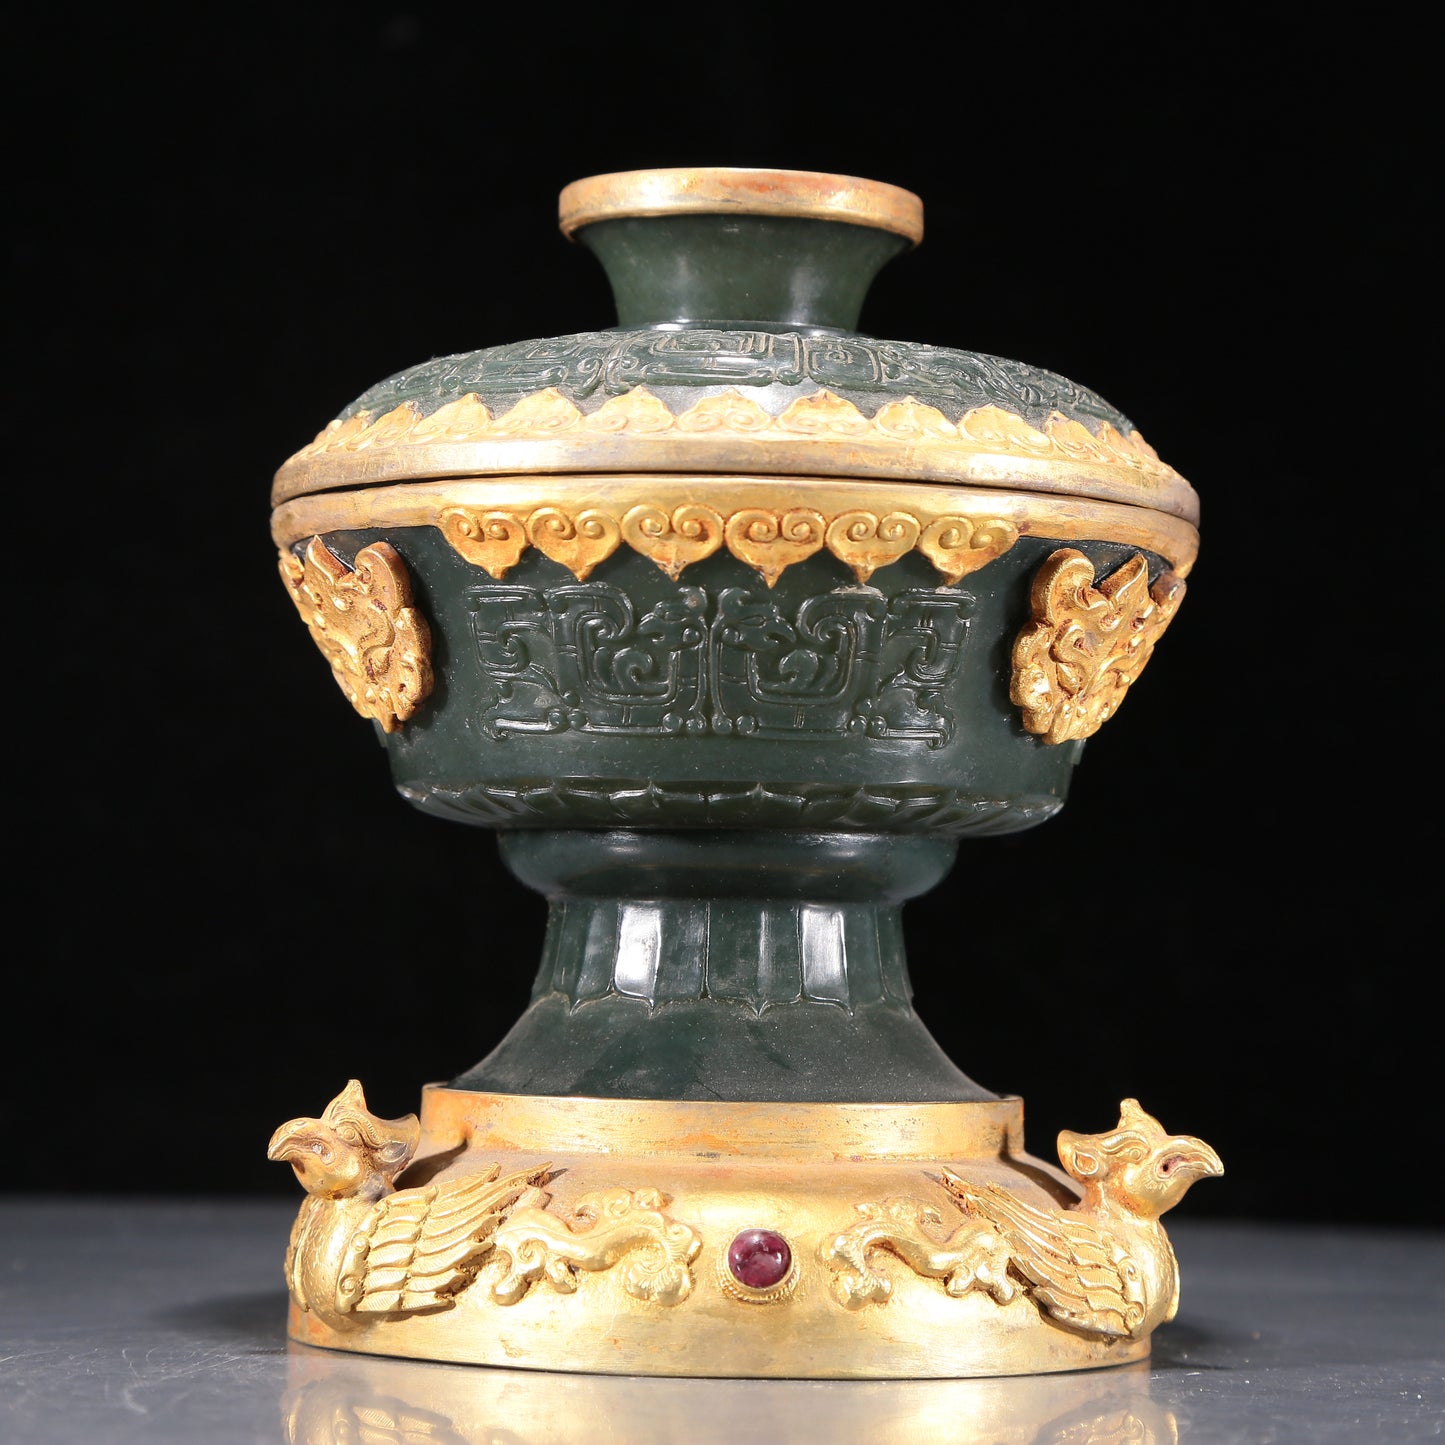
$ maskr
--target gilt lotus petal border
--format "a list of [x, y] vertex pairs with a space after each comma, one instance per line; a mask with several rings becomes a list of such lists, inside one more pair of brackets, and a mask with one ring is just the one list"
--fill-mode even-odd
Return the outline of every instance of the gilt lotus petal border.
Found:
[[867, 475], [905, 474], [909, 480], [1005, 482], [994, 470], [999, 459], [1021, 466], [1032, 489], [1130, 501], [1196, 520], [1198, 500], [1187, 482], [1135, 431], [1123, 432], [1103, 421], [1096, 431], [1055, 411], [1040, 428], [995, 405], [978, 406], [951, 423], [940, 410], [910, 397], [886, 403], [869, 417], [850, 401], [826, 389], [799, 397], [776, 416], [736, 389], [710, 395], [677, 414], [643, 385], [586, 413], [554, 387], [533, 393], [496, 415], [472, 392], [426, 415], [410, 400], [380, 414], [364, 412], [331, 423], [277, 472], [272, 503], [332, 487], [431, 475], [605, 467], [680, 469], [695, 459], [699, 470], [726, 470], [726, 455], [740, 450], [767, 462], [766, 470]]

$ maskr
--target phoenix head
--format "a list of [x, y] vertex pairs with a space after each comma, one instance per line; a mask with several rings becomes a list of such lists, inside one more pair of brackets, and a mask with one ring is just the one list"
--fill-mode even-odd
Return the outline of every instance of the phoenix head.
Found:
[[1197, 1137], [1170, 1134], [1133, 1099], [1123, 1100], [1118, 1128], [1106, 1134], [1086, 1135], [1066, 1130], [1059, 1133], [1059, 1156], [1067, 1172], [1084, 1186], [1086, 1199], [1117, 1204], [1144, 1218], [1157, 1218], [1178, 1203], [1195, 1180], [1223, 1175], [1223, 1166], [1216, 1152]]
[[368, 1112], [360, 1082], [352, 1079], [319, 1118], [294, 1118], [276, 1130], [269, 1143], [268, 1159], [290, 1162], [307, 1193], [329, 1198], [357, 1197], [376, 1199], [389, 1191], [414, 1154], [420, 1138], [420, 1124], [413, 1114], [390, 1122]]

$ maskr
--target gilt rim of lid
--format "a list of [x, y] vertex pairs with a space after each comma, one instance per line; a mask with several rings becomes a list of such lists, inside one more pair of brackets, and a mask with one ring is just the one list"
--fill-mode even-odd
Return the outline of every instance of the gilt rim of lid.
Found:
[[559, 226], [570, 239], [583, 227], [603, 220], [695, 214], [740, 214], [829, 220], [879, 229], [904, 237], [915, 247], [923, 237], [923, 203], [918, 195], [890, 183], [825, 172], [730, 167], [647, 169], [603, 174], [580, 179], [566, 186], [559, 195]]

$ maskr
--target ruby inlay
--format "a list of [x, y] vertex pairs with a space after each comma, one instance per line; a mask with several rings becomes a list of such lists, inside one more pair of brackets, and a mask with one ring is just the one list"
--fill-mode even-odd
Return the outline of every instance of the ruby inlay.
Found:
[[752, 1228], [739, 1233], [729, 1247], [727, 1257], [728, 1269], [741, 1284], [753, 1289], [767, 1289], [782, 1282], [790, 1271], [792, 1260], [790, 1247], [782, 1236], [771, 1230]]

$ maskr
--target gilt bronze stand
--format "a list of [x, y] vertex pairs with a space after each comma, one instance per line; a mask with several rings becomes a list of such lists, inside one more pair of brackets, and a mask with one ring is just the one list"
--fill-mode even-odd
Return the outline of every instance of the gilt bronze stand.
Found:
[[284, 582], [349, 700], [385, 734], [396, 786], [423, 811], [499, 830], [507, 866], [551, 906], [533, 1002], [497, 1049], [458, 1079], [424, 1089], [420, 1120], [376, 1118], [353, 1080], [318, 1117], [291, 1120], [270, 1143], [307, 1189], [286, 1262], [294, 1339], [364, 1353], [604, 1373], [778, 1377], [953, 1377], [1071, 1369], [1139, 1360], [1177, 1303], [1177, 1266], [1158, 1217], [1221, 1163], [1201, 1140], [1169, 1134], [1132, 1099], [1106, 1132], [1060, 1136], [1061, 1170], [1024, 1152], [1021, 1102], [982, 1089], [946, 1058], [911, 1007], [898, 910], [947, 876], [959, 838], [1029, 828], [1060, 808], [1083, 740], [1113, 715], [1180, 603], [1197, 547], [1195, 493], [1106, 401], [1057, 375], [978, 353], [865, 337], [852, 330], [871, 277], [923, 232], [918, 198], [878, 182], [786, 171], [694, 170], [595, 176], [562, 192], [561, 227], [602, 259], [618, 302], [619, 327], [443, 357], [388, 379], [365, 394], [276, 474], [273, 525]]

